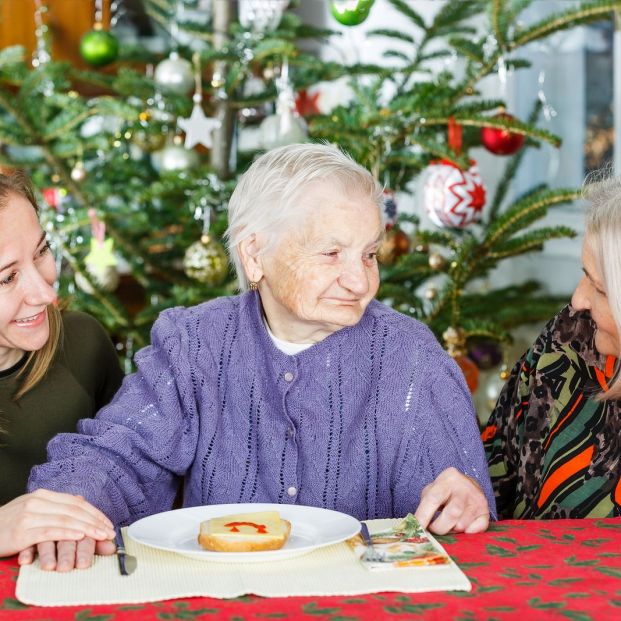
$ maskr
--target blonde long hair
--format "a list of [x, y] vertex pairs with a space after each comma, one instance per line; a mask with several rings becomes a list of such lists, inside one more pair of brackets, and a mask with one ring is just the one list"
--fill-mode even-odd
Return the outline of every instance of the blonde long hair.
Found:
[[[36, 386], [47, 373], [58, 351], [62, 333], [62, 319], [60, 309], [51, 303], [47, 308], [47, 313], [49, 328], [49, 338], [42, 348], [28, 354], [26, 363], [19, 372], [18, 376], [21, 380], [17, 390], [13, 397], [13, 401], [17, 401]], [[0, 210], [6, 206], [12, 195], [17, 195], [26, 199], [38, 215], [39, 209], [32, 186], [27, 176], [19, 171], [11, 174], [0, 174]]]

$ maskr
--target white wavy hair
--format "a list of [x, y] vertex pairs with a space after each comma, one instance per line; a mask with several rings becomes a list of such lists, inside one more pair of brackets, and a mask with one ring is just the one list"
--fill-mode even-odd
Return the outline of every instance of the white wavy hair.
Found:
[[348, 155], [335, 146], [324, 144], [303, 143], [284, 146], [269, 151], [259, 157], [241, 177], [230, 199], [228, 207], [228, 226], [225, 236], [228, 252], [234, 264], [240, 291], [248, 290], [248, 282], [238, 250], [238, 243], [253, 234], [261, 234], [266, 240], [266, 249], [271, 248], [288, 231], [305, 216], [311, 215], [308, 202], [301, 200], [310, 185], [319, 181], [332, 185], [335, 192], [369, 199], [381, 209], [383, 189], [368, 170], [357, 163]]
[[[591, 175], [585, 184], [583, 193], [588, 202], [585, 226], [585, 243], [589, 246], [604, 284], [611, 313], [617, 328], [617, 333], [621, 336], [621, 177], [601, 177], [609, 173], [609, 169]], [[618, 365], [609, 390], [601, 395], [602, 399], [610, 400], [621, 398], [621, 373]], [[621, 350], [616, 357], [621, 361]]]

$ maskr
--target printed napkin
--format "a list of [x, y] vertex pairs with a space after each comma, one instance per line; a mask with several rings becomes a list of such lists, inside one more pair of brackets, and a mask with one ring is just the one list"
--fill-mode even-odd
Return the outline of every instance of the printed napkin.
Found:
[[451, 559], [437, 542], [420, 524], [415, 516], [408, 514], [403, 520], [386, 529], [370, 531], [370, 536], [373, 546], [369, 547], [360, 535], [349, 541], [358, 557], [366, 568], [373, 571], [380, 570], [391, 570], [410, 567], [417, 567], [437, 565], [447, 565], [451, 564]]

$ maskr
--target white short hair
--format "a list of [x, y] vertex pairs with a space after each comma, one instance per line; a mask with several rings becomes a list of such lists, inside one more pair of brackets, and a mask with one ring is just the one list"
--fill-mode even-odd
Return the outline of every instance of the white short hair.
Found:
[[[621, 335], [621, 254], [618, 250], [621, 246], [621, 177], [601, 178], [602, 172], [600, 171], [593, 182], [593, 175], [584, 188], [584, 195], [588, 202], [585, 227], [585, 241], [592, 253], [607, 293], [608, 303], [619, 335]], [[621, 374], [618, 369], [608, 391], [601, 396], [606, 399], [621, 399]], [[621, 351], [615, 356], [621, 360]]]
[[335, 146], [323, 144], [304, 143], [288, 145], [271, 150], [260, 156], [241, 177], [230, 199], [228, 209], [228, 226], [225, 236], [228, 251], [236, 270], [240, 290], [247, 291], [248, 283], [237, 247], [242, 240], [253, 234], [262, 234], [270, 246], [279, 239], [285, 229], [306, 215], [307, 202], [300, 200], [311, 184], [318, 181], [334, 185], [334, 191], [369, 198], [380, 210], [382, 202], [382, 188], [369, 171], [357, 163], [348, 155]]

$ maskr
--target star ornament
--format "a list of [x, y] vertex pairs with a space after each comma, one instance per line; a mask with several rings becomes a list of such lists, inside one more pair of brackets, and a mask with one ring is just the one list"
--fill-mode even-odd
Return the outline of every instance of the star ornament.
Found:
[[92, 238], [90, 242], [90, 250], [84, 260], [89, 266], [103, 268], [116, 265], [117, 261], [113, 253], [114, 247], [114, 240], [111, 238], [104, 239], [103, 244], [96, 239]]
[[219, 120], [212, 118], [206, 117], [199, 103], [195, 103], [190, 118], [178, 118], [178, 126], [186, 133], [184, 146], [188, 149], [192, 149], [196, 144], [201, 144], [208, 148], [213, 147], [212, 135], [213, 131], [219, 128], [221, 124]]

